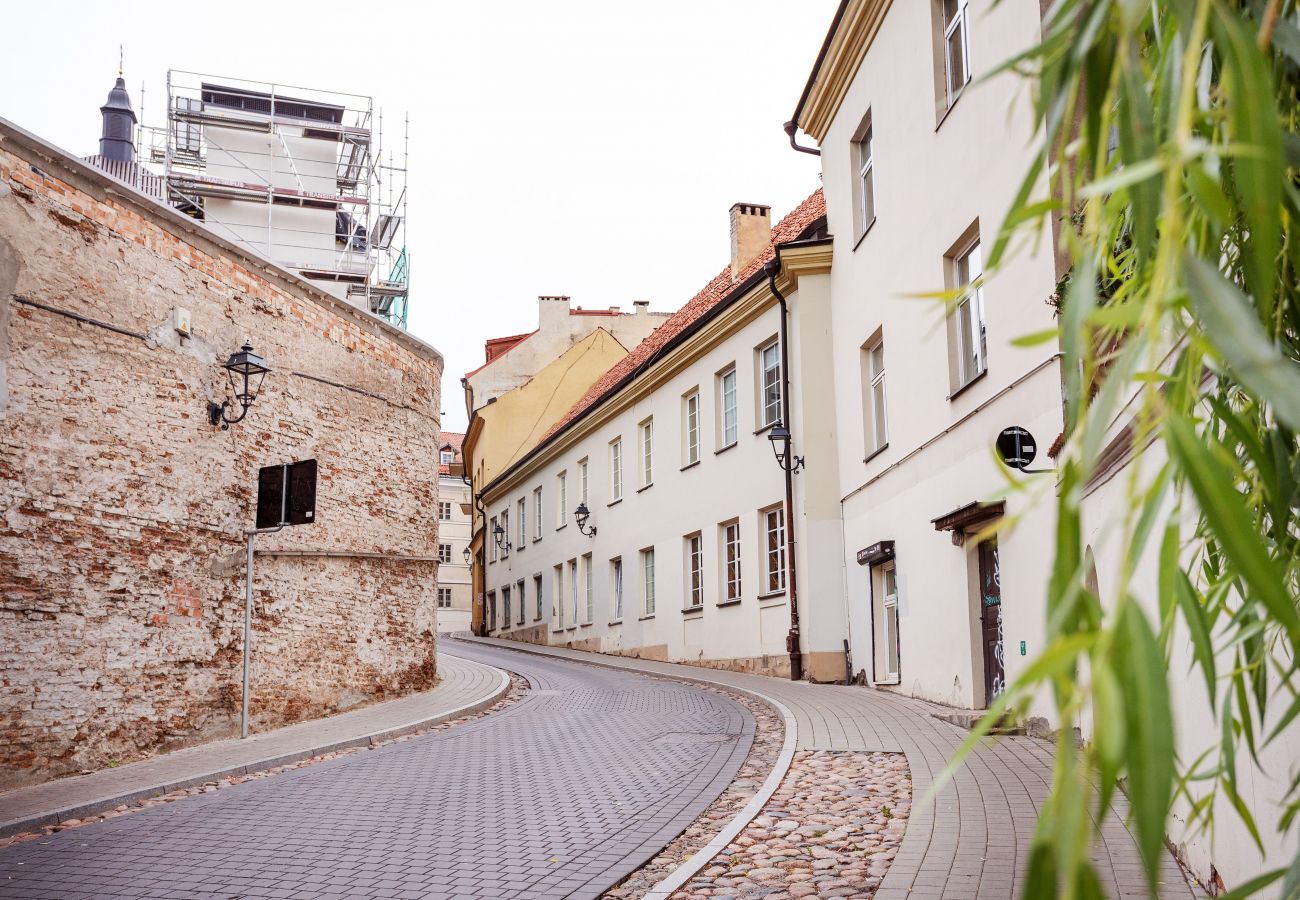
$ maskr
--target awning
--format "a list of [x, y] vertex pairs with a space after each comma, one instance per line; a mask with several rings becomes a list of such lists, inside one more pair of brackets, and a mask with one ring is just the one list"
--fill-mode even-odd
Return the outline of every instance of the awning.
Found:
[[972, 502], [951, 512], [932, 520], [936, 531], [964, 532], [969, 529], [975, 529], [1003, 516], [1005, 508], [1005, 500], [990, 503]]
[[891, 540], [883, 540], [857, 551], [856, 557], [859, 565], [875, 566], [895, 558], [895, 542]]

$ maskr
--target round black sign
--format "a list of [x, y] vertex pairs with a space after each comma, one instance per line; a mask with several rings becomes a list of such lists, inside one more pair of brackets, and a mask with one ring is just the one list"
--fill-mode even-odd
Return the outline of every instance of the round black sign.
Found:
[[996, 441], [996, 449], [1003, 462], [1009, 467], [1021, 470], [1026, 469], [1036, 457], [1036, 441], [1029, 431], [1019, 426], [1011, 426], [1002, 430]]

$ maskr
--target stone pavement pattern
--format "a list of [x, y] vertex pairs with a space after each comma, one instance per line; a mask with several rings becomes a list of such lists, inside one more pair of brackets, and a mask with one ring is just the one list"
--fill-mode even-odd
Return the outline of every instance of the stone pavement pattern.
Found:
[[[988, 738], [929, 805], [921, 802], [968, 733], [933, 714], [952, 711], [885, 691], [846, 686], [813, 684], [705, 668], [619, 657], [484, 638], [473, 641], [549, 656], [757, 691], [778, 700], [791, 710], [798, 724], [798, 749], [905, 753], [912, 775], [914, 803], [903, 842], [875, 896], [875, 900], [976, 900], [1018, 897], [1038, 813], [1050, 786], [1053, 758], [1051, 745], [1026, 737]], [[1111, 897], [1146, 896], [1145, 877], [1136, 843], [1125, 823], [1127, 804], [1121, 796], [1102, 826], [1102, 843], [1093, 854], [1103, 886]], [[1188, 885], [1173, 855], [1167, 853], [1160, 871], [1161, 897], [1181, 898], [1206, 896]]]
[[0, 851], [0, 897], [35, 898], [422, 897], [546, 898], [593, 897], [639, 866], [692, 821], [731, 780], [753, 741], [753, 719], [742, 706], [712, 691], [620, 672], [444, 641], [442, 652], [509, 668], [528, 678], [533, 691], [505, 710], [451, 729], [54, 835]]
[[171, 752], [157, 757], [86, 775], [60, 779], [0, 794], [0, 836], [20, 830], [34, 830], [38, 825], [79, 818], [128, 802], [229, 775], [255, 771], [396, 734], [491, 703], [509, 687], [504, 674], [493, 667], [448, 655], [439, 658], [439, 683], [434, 689], [383, 703], [250, 736], [249, 740], [229, 739]]

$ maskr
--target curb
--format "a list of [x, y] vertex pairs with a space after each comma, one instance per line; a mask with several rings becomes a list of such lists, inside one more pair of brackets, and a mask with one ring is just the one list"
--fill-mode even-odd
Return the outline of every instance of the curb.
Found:
[[666, 675], [599, 660], [573, 660], [531, 645], [509, 646], [472, 637], [460, 637], [463, 641], [556, 659], [626, 672], [633, 672], [658, 678], [669, 678], [731, 691], [748, 696], [768, 705], [780, 715], [784, 723], [785, 737], [774, 766], [755, 795], [708, 843], [669, 874], [651, 887], [641, 900], [665, 900], [702, 869], [737, 836], [758, 815], [782, 782], [792, 763], [798, 736], [797, 721], [789, 709], [778, 700], [755, 690], [720, 683], [705, 678], [682, 675]]
[[73, 819], [86, 818], [125, 803], [131, 803], [235, 775], [251, 774], [328, 753], [363, 745], [374, 746], [396, 737], [486, 709], [506, 694], [510, 686], [510, 676], [504, 669], [471, 661], [496, 670], [499, 682], [488, 695], [463, 706], [382, 730], [252, 762], [99, 798], [48, 812], [0, 822], [0, 837], [5, 837]]

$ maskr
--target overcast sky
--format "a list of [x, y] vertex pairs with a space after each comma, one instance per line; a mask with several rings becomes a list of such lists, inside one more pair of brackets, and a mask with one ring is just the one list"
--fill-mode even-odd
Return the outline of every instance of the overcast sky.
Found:
[[411, 198], [408, 240], [412, 264], [410, 330], [445, 354], [444, 429], [463, 430], [466, 420], [459, 376], [481, 363], [484, 338], [534, 329], [538, 294], [568, 294], [576, 305], [599, 308], [646, 298], [655, 310], [676, 310], [727, 263], [728, 208], [737, 201], [770, 204], [777, 219], [819, 186], [817, 159], [791, 150], [780, 127], [792, 112], [833, 14], [836, 0], [551, 0], [439, 3], [285, 3], [233, 1], [205, 6], [145, 2], [20, 3], [5, 14], [10, 38], [0, 59], [0, 115], [79, 156], [97, 152], [99, 110], [116, 76], [119, 43], [125, 45], [125, 76], [138, 113], [143, 82], [145, 124], [160, 124], [168, 68], [372, 95], [385, 114], [387, 144], [397, 148], [395, 121], [411, 116]]

